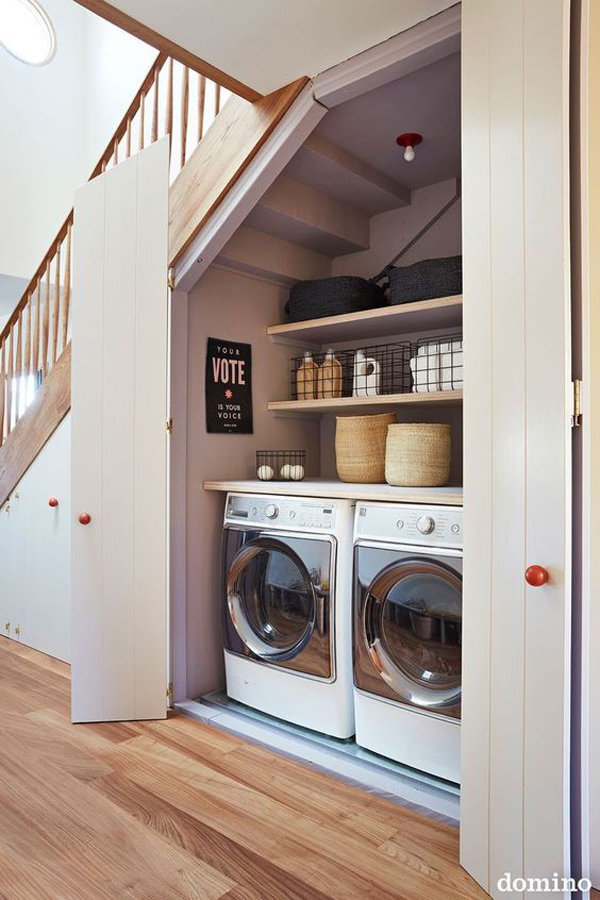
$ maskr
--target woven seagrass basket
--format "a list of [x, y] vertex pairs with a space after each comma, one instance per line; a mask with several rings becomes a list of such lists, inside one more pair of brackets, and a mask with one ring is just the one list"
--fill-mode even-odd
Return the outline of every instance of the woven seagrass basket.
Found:
[[360, 483], [385, 483], [385, 457], [388, 426], [396, 422], [396, 413], [385, 413], [385, 414], [337, 417], [335, 444], [337, 473], [341, 481]]
[[431, 487], [447, 485], [450, 475], [451, 451], [451, 426], [446, 424], [393, 424], [388, 427], [385, 466], [385, 478], [388, 484], [396, 486], [408, 486]]

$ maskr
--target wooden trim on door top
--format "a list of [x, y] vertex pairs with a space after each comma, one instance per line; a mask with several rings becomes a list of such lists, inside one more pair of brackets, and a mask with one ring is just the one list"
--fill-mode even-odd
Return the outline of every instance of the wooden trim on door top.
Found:
[[75, 0], [78, 4], [148, 44], [165, 53], [184, 65], [198, 72], [233, 93], [251, 102], [260, 99], [263, 95], [249, 86], [231, 76], [172, 41], [163, 35], [104, 0]]

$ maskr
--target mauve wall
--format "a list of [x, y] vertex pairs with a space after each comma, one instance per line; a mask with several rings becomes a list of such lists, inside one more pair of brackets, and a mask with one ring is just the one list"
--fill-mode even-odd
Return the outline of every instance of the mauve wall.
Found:
[[[290, 289], [265, 280], [212, 266], [188, 296], [187, 449], [187, 548], [186, 623], [181, 616], [173, 634], [176, 647], [186, 642], [186, 678], [177, 674], [174, 658], [175, 682], [188, 681], [182, 693], [190, 699], [224, 686], [220, 628], [220, 545], [224, 495], [202, 490], [203, 480], [253, 478], [255, 449], [308, 449], [307, 474], [335, 477], [335, 415], [323, 415], [322, 426], [317, 419], [277, 418], [265, 408], [267, 401], [289, 397], [289, 360], [302, 350], [271, 343], [265, 333], [266, 326], [284, 320], [283, 307]], [[253, 357], [254, 435], [207, 435], [205, 426], [204, 375], [207, 336], [251, 343]], [[452, 195], [456, 185], [450, 181], [414, 192], [414, 205], [374, 218], [371, 223], [372, 250], [334, 259], [334, 271], [370, 275], [421, 227], [424, 221]], [[446, 255], [460, 252], [460, 204], [456, 205], [402, 262], [409, 263], [429, 255]], [[462, 411], [458, 409], [419, 410], [399, 409], [399, 421], [448, 422], [452, 425], [453, 457], [451, 482], [462, 483]]]
[[[338, 257], [333, 260], [332, 273], [336, 275], [353, 274], [369, 278], [380, 272], [451, 199], [459, 188], [455, 178], [412, 191], [410, 205], [376, 215], [370, 219], [370, 249]], [[398, 266], [410, 265], [424, 259], [457, 255], [462, 253], [461, 216], [461, 203], [459, 199], [420, 239], [398, 262]]]
[[[187, 465], [187, 696], [192, 698], [224, 686], [220, 628], [220, 543], [224, 495], [202, 490], [203, 480], [251, 478], [254, 474], [254, 454], [256, 449], [307, 449], [307, 475], [319, 475], [320, 440], [318, 420], [277, 418], [265, 408], [268, 400], [285, 399], [289, 396], [289, 359], [301, 352], [291, 347], [272, 344], [265, 334], [266, 326], [282, 321], [282, 308], [289, 290], [275, 284], [212, 266], [188, 296]], [[254, 435], [218, 435], [206, 433], [204, 394], [206, 343], [208, 336], [252, 344]]]

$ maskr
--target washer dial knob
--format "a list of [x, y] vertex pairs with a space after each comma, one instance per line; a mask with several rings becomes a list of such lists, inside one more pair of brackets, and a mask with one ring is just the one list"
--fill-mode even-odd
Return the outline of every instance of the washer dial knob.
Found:
[[265, 514], [267, 518], [272, 519], [278, 518], [279, 511], [278, 507], [274, 504], [268, 504], [265, 508]]
[[417, 520], [416, 525], [417, 529], [420, 533], [425, 535], [430, 534], [434, 531], [435, 527], [435, 520], [430, 516], [422, 516]]

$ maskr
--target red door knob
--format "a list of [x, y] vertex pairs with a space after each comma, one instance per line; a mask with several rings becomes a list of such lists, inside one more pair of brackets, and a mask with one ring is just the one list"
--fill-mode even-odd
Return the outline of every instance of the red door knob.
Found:
[[79, 517], [79, 522], [83, 525], [88, 525], [91, 521], [91, 516], [87, 513], [82, 513]]
[[55, 497], [50, 497], [48, 501], [48, 505], [52, 508], [58, 507], [59, 503], [58, 499]]
[[525, 580], [530, 586], [539, 587], [545, 584], [549, 578], [549, 573], [544, 567], [537, 565], [531, 565], [526, 569], [525, 576]]

